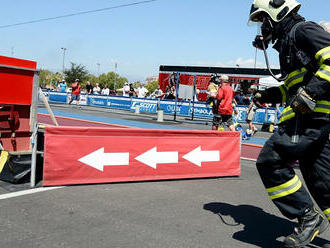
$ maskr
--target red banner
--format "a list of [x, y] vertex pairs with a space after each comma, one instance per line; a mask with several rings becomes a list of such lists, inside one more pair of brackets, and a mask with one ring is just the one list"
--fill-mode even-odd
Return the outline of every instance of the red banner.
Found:
[[175, 179], [232, 176], [240, 176], [240, 132], [225, 132], [203, 131], [121, 129], [94, 128], [79, 127], [47, 127], [45, 133], [45, 146], [43, 186], [119, 182]]

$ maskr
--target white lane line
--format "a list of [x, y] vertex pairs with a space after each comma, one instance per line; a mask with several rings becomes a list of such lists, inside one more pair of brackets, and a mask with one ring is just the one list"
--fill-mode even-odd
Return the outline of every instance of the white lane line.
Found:
[[256, 159], [248, 158], [242, 157], [240, 158], [243, 160], [253, 161], [256, 162], [258, 160]]
[[38, 188], [26, 190], [15, 192], [4, 194], [0, 195], [0, 200], [12, 198], [21, 196], [26, 195], [37, 193], [43, 192], [51, 190], [59, 189], [65, 187], [46, 187], [44, 188]]

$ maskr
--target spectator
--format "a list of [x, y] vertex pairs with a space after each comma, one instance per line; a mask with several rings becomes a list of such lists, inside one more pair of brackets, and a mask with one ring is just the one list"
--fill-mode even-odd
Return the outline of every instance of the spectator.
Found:
[[93, 94], [93, 87], [89, 81], [87, 81], [86, 86], [86, 93], [89, 94]]
[[258, 108], [262, 106], [258, 106], [253, 102], [252, 97], [256, 90], [249, 88], [248, 91], [251, 96], [250, 103], [250, 104], [247, 110], [247, 116], [246, 121], [248, 125], [248, 128], [247, 133], [250, 135], [254, 135], [258, 130], [254, 124], [253, 125], [252, 121]]
[[151, 95], [151, 98], [161, 98], [163, 95], [163, 91], [161, 90], [159, 84], [157, 87]]
[[137, 89], [137, 94], [138, 98], [145, 98], [148, 92], [148, 90], [140, 83], [138, 88]]
[[167, 99], [172, 100], [176, 98], [176, 90], [175, 85], [169, 84], [166, 88], [164, 98]]
[[67, 88], [67, 84], [65, 80], [62, 80], [61, 83], [59, 83], [60, 92], [63, 93], [65, 93]]
[[217, 116], [216, 122], [214, 123], [216, 128], [224, 129], [223, 128], [223, 123], [226, 123], [227, 127], [231, 130], [229, 131], [235, 131], [235, 129], [232, 117], [233, 111], [233, 102], [234, 94], [233, 89], [229, 86], [228, 82], [229, 80], [228, 76], [224, 75], [220, 76], [221, 82], [219, 86], [217, 97], [218, 105], [218, 112], [220, 116]]
[[70, 86], [72, 87], [71, 99], [69, 103], [70, 105], [74, 100], [76, 101], [76, 105], [79, 106], [80, 95], [81, 87], [79, 83], [79, 79], [76, 79], [74, 83]]
[[128, 82], [127, 81], [124, 85], [123, 90], [123, 96], [124, 96], [128, 97], [130, 93], [130, 86]]
[[252, 90], [253, 92], [252, 88], [249, 88], [247, 92], [248, 93], [244, 95], [243, 98], [243, 105], [250, 105], [252, 97]]
[[244, 94], [242, 90], [240, 90], [238, 94], [234, 97], [236, 102], [237, 102], [237, 105], [244, 105]]
[[93, 94], [99, 95], [101, 92], [101, 88], [100, 88], [98, 83], [96, 83], [96, 85], [93, 89]]
[[134, 88], [132, 83], [130, 83], [129, 86], [129, 97], [131, 97], [136, 96]]
[[104, 95], [109, 95], [110, 93], [110, 91], [108, 87], [106, 86], [102, 89], [101, 94]]

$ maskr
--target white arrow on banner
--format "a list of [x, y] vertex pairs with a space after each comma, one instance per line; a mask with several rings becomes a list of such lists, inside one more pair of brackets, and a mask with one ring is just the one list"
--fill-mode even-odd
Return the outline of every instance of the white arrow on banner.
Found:
[[129, 153], [104, 153], [104, 147], [103, 147], [83, 157], [78, 160], [79, 161], [98, 170], [103, 172], [105, 166], [120, 166], [129, 165]]
[[142, 163], [147, 165], [155, 169], [157, 169], [157, 164], [163, 164], [178, 163], [178, 152], [157, 152], [157, 147], [155, 147], [150, 150], [142, 154], [135, 158], [137, 160]]
[[202, 166], [202, 162], [216, 162], [220, 161], [220, 151], [201, 151], [201, 146], [197, 147], [197, 148], [183, 156], [183, 158], [196, 165], [200, 167]]

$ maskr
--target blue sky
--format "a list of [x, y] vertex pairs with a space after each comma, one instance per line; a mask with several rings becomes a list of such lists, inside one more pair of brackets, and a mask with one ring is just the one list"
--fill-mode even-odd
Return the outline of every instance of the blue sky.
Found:
[[[159, 65], [176, 65], [227, 66], [254, 67], [255, 49], [250, 45], [256, 34], [256, 28], [247, 26], [248, 15], [252, 0], [234, 0], [230, 1], [216, 0], [159, 0], [139, 5], [37, 23], [5, 28], [0, 28], [0, 55], [10, 56], [13, 52], [15, 57], [38, 61], [39, 68], [57, 71], [62, 71], [62, 53], [61, 46], [67, 48], [65, 63], [68, 68], [70, 62], [84, 64], [90, 73], [97, 74], [99, 62], [99, 73], [114, 71], [114, 63], [118, 63], [117, 72], [132, 81], [143, 80], [149, 76], [157, 76]], [[14, 1], [2, 1], [1, 6], [1, 13], [0, 26], [39, 19], [132, 3], [140, 0], [32, 0], [16, 0]], [[324, 20], [330, 20], [330, 0], [301, 0], [302, 8], [300, 13], [310, 20], [318, 22]], [[264, 67], [264, 56], [259, 52], [257, 58], [258, 67]], [[278, 64], [275, 52], [269, 52], [271, 57], [271, 64], [275, 66]]]

